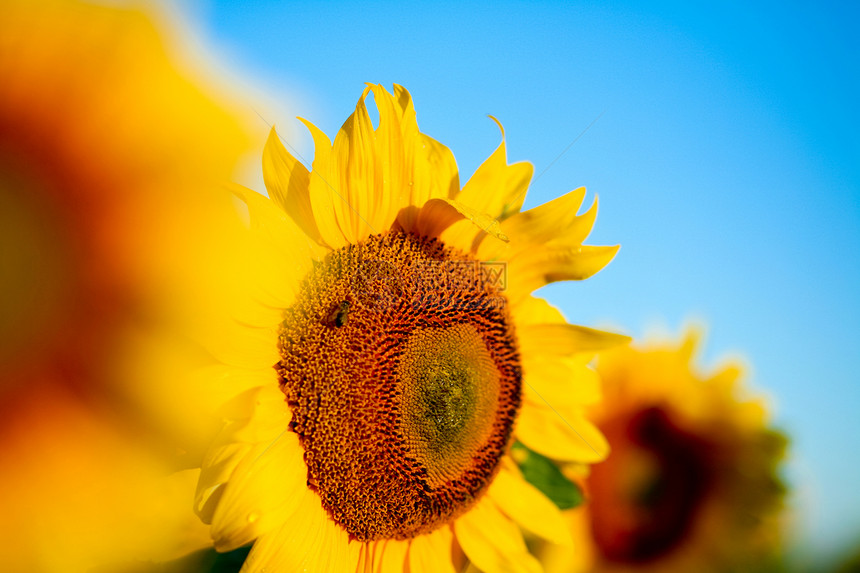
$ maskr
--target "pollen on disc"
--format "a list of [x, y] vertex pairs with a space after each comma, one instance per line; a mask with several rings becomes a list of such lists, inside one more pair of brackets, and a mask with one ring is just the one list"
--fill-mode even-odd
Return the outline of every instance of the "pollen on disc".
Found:
[[487, 488], [509, 443], [520, 400], [521, 373], [515, 335], [502, 292], [482, 273], [479, 261], [438, 241], [393, 231], [331, 253], [306, 278], [294, 306], [286, 311], [279, 338], [281, 359], [277, 366], [282, 388], [292, 411], [291, 429], [298, 434], [305, 453], [309, 486], [316, 490], [328, 514], [357, 540], [406, 539], [434, 530], [468, 510]]

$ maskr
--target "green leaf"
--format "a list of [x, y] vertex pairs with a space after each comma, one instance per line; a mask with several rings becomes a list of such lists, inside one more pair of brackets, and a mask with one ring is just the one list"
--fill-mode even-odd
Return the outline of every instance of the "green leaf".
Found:
[[517, 461], [525, 479], [540, 490], [561, 510], [571, 509], [582, 504], [584, 500], [583, 493], [577, 484], [565, 477], [557, 465], [550, 459], [529, 449], [517, 441], [513, 446], [513, 458]]
[[209, 573], [237, 573], [241, 568], [252, 547], [248, 546], [231, 551], [227, 553], [216, 553], [213, 549], [211, 553], [215, 553], [215, 558], [210, 568], [206, 570]]
[[[122, 573], [238, 573], [252, 547], [248, 546], [225, 553], [219, 553], [212, 549], [198, 551], [172, 561], [161, 563], [153, 563], [136, 567], [121, 569]], [[120, 573], [111, 569], [110, 573]]]

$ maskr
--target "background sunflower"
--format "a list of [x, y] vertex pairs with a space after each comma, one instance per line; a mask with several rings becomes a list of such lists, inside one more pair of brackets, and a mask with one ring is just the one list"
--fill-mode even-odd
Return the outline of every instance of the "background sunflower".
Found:
[[750, 396], [741, 383], [741, 368], [732, 364], [705, 374], [696, 365], [697, 335], [689, 332], [683, 341], [675, 343], [652, 341], [600, 355], [598, 365], [605, 398], [591, 410], [591, 417], [608, 438], [612, 450], [606, 462], [597, 465], [582, 481], [587, 503], [572, 511], [570, 517], [579, 542], [573, 549], [546, 551], [547, 572], [599, 571], [768, 571], [783, 542], [784, 521], [780, 516], [784, 488], [777, 473], [785, 452], [786, 438], [769, 426], [765, 400]]
[[0, 30], [0, 283], [0, 497], [4, 518], [0, 531], [0, 561], [5, 571], [88, 571], [97, 566], [175, 556], [199, 540], [188, 502], [196, 476], [183, 470], [210, 430], [205, 422], [206, 398], [177, 383], [201, 360], [202, 350], [192, 342], [211, 292], [207, 272], [215, 268], [208, 248], [224, 239], [235, 216], [230, 197], [214, 182], [229, 178], [250, 141], [248, 124], [201, 89], [165, 50], [164, 41], [150, 17], [141, 11], [65, 1], [3, 3]]

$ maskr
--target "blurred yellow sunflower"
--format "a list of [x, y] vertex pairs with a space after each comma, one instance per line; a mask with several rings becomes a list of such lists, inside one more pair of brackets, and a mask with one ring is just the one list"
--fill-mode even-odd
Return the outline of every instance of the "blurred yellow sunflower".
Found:
[[597, 368], [603, 382], [604, 400], [591, 409], [591, 418], [608, 438], [612, 451], [605, 462], [593, 466], [583, 483], [588, 503], [570, 512], [578, 548], [575, 552], [560, 547], [547, 552], [545, 561], [547, 572], [604, 571], [748, 571], [776, 547], [779, 536], [778, 511], [784, 491], [777, 472], [785, 447], [785, 437], [768, 427], [765, 400], [746, 396], [739, 382], [742, 370], [736, 363], [704, 376], [692, 364], [699, 336], [692, 331], [679, 343], [652, 343], [640, 349], [628, 347], [601, 353]]
[[[251, 140], [243, 122], [204, 92], [164, 49], [164, 40], [146, 13], [73, 1], [4, 1], [0, 30], [0, 360], [0, 501], [4, 514], [0, 560], [5, 571], [79, 571], [113, 560], [168, 554], [189, 522], [176, 517], [182, 506], [170, 507], [162, 478], [175, 468], [176, 449], [207, 436], [199, 420], [172, 405], [186, 391], [165, 373], [198, 366], [202, 351], [189, 343], [203, 286], [209, 242], [216, 243], [234, 213], [227, 193], [218, 199], [213, 181], [228, 180]], [[186, 476], [189, 516], [195, 478]]]
[[[233, 327], [220, 329], [211, 346], [225, 364], [205, 372], [215, 387], [232, 387], [239, 395], [225, 409], [231, 418], [204, 461], [196, 503], [201, 516], [210, 526], [216, 549], [227, 551], [255, 542], [242, 571], [453, 571], [467, 559], [485, 572], [540, 571], [517, 526], [561, 543], [567, 536], [558, 508], [523, 478], [509, 454], [513, 438], [553, 458], [588, 463], [602, 460], [608, 450], [603, 436], [582, 417], [583, 405], [596, 399], [597, 382], [587, 364], [592, 352], [624, 341], [624, 337], [567, 324], [558, 311], [529, 293], [552, 281], [585, 279], [607, 264], [618, 248], [582, 246], [594, 222], [596, 206], [577, 216], [585, 192], [582, 188], [532, 210], [519, 211], [533, 171], [529, 163], [507, 164], [504, 140], [462, 189], [451, 150], [419, 131], [411, 96], [404, 88], [370, 85], [332, 143], [319, 129], [305, 121], [316, 144], [311, 172], [289, 153], [273, 129], [264, 151], [263, 170], [270, 199], [249, 190], [236, 189], [251, 211], [251, 244], [245, 258], [252, 264], [253, 290]], [[375, 128], [364, 103], [371, 91], [380, 114]]]

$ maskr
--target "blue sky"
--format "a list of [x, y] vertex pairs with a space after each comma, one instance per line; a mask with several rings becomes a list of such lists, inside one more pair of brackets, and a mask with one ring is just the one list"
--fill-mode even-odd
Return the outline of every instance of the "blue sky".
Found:
[[703, 9], [691, 3], [494, 2], [458, 4], [228, 2], [198, 0], [189, 13], [206, 46], [224, 67], [268, 95], [253, 110], [278, 126], [292, 145], [311, 157], [310, 140], [291, 118], [301, 114], [332, 135], [352, 110], [365, 82], [400, 83], [412, 92], [421, 129], [452, 148], [465, 180], [498, 143], [500, 134], [486, 114], [497, 116], [505, 126], [510, 160], [533, 162], [536, 176], [526, 204], [531, 207], [582, 185], [600, 197], [600, 214], [590, 243], [623, 245], [612, 265], [587, 282], [548, 286], [542, 293], [564, 310], [570, 320], [587, 325], [613, 325], [637, 337], [659, 326], [675, 332], [691, 317], [709, 324], [705, 364], [727, 354], [743, 354], [751, 364], [753, 385], [771, 394], [778, 424], [795, 437], [789, 477], [799, 490], [793, 503], [803, 512], [798, 524], [805, 539], [828, 551], [860, 537], [860, 462], [856, 453], [860, 436], [860, 135], [860, 42], [855, 38], [860, 5], [851, 3], [723, 3]]

